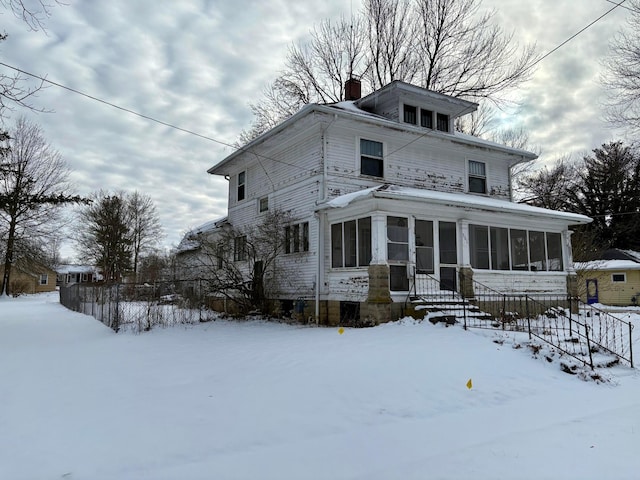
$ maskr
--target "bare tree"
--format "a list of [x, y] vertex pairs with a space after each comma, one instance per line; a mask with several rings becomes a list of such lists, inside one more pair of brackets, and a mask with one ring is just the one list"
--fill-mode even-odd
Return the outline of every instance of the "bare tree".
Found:
[[82, 198], [72, 195], [72, 188], [68, 180], [70, 170], [59, 154], [45, 139], [40, 127], [21, 118], [17, 122], [2, 156], [3, 161], [0, 175], [0, 231], [3, 231], [4, 271], [2, 283], [2, 295], [8, 292], [12, 264], [19, 258], [31, 254], [28, 247], [55, 236], [58, 228], [56, 222], [58, 210], [63, 204], [81, 202]]
[[265, 214], [259, 223], [243, 228], [238, 228], [227, 224], [218, 232], [202, 242], [200, 254], [200, 271], [209, 281], [211, 291], [237, 303], [241, 311], [259, 310], [265, 314], [271, 311], [270, 301], [276, 295], [283, 280], [283, 272], [279, 271], [278, 258], [284, 253], [287, 239], [283, 226], [292, 222], [289, 212], [274, 210]]
[[[12, 75], [0, 74], [0, 121], [5, 118], [7, 110], [12, 110], [14, 106], [20, 106], [35, 110], [42, 111], [42, 109], [36, 108], [30, 101], [31, 97], [44, 87], [43, 80], [36, 84], [32, 84], [23, 76], [17, 72]], [[13, 13], [16, 17], [21, 19], [28, 25], [30, 29], [36, 31], [45, 29], [44, 20], [49, 17], [53, 3], [43, 0], [0, 0], [0, 5]], [[0, 43], [8, 38], [6, 32], [0, 35]], [[51, 0], [56, 4], [63, 4], [58, 0]]]
[[536, 57], [534, 45], [521, 46], [515, 41], [513, 33], [507, 33], [494, 23], [494, 12], [480, 14], [481, 0], [365, 0], [362, 13], [348, 21], [343, 18], [336, 25], [326, 20], [311, 32], [311, 39], [308, 44], [295, 45], [290, 48], [284, 70], [272, 84], [261, 101], [251, 105], [255, 115], [255, 120], [250, 130], [242, 134], [241, 141], [250, 140], [298, 110], [303, 105], [310, 102], [323, 103], [338, 102], [345, 99], [344, 82], [352, 76], [363, 80], [365, 94], [394, 80], [406, 81], [443, 94], [477, 101], [485, 100], [500, 106], [508, 101], [508, 93], [530, 78]]
[[626, 28], [622, 28], [610, 43], [611, 54], [603, 61], [607, 72], [602, 79], [604, 86], [610, 90], [610, 100], [608, 106], [608, 118], [614, 125], [627, 127], [636, 133], [640, 132], [640, 0], [631, 0], [626, 4], [626, 8], [630, 13], [627, 20]]
[[162, 236], [162, 229], [156, 209], [151, 197], [135, 191], [131, 194], [127, 195], [125, 199], [129, 209], [129, 225], [132, 244], [132, 261], [133, 269], [137, 281], [137, 276], [139, 268], [140, 257], [146, 253], [151, 253], [153, 249], [159, 242]]

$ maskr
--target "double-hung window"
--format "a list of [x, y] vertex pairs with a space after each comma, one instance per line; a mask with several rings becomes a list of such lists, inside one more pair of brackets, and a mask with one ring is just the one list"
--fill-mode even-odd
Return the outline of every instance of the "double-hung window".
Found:
[[246, 236], [240, 236], [235, 238], [234, 239], [234, 261], [245, 261], [247, 258], [246, 240]]
[[380, 142], [364, 139], [360, 139], [360, 152], [361, 174], [379, 177], [384, 177], [383, 160], [383, 144]]
[[238, 174], [237, 181], [237, 202], [241, 201], [245, 199], [245, 192], [246, 172], [243, 171]]
[[487, 194], [486, 171], [486, 166], [484, 162], [469, 160], [469, 175], [468, 179], [469, 187], [469, 192], [476, 193]]

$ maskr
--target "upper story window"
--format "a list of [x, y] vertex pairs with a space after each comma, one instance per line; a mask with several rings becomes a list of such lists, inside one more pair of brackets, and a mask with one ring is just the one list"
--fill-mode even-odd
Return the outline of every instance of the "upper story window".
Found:
[[469, 162], [469, 169], [468, 188], [469, 192], [476, 193], [487, 194], [486, 170], [486, 166], [484, 162], [472, 161], [471, 159]]
[[437, 116], [437, 130], [443, 131], [445, 132], [449, 132], [449, 116], [444, 114], [438, 113]]
[[259, 199], [258, 205], [259, 213], [262, 213], [268, 211], [269, 207], [268, 197], [264, 197]]
[[433, 111], [429, 110], [421, 109], [420, 112], [420, 116], [421, 126], [423, 127], [432, 129], [433, 127]]
[[407, 123], [416, 125], [417, 123], [417, 108], [414, 106], [406, 105], [405, 103], [404, 108], [404, 122]]
[[361, 174], [379, 177], [383, 177], [383, 144], [380, 142], [370, 140], [360, 139], [360, 146]]
[[241, 201], [245, 199], [245, 192], [246, 172], [243, 171], [238, 174], [237, 189], [237, 202]]

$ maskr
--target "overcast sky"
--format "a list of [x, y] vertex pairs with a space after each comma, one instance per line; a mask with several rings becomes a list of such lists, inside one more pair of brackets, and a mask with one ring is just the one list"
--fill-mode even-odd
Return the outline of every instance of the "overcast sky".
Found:
[[[360, 8], [359, 0], [292, 1], [282, 0], [68, 0], [66, 6], [55, 6], [46, 22], [47, 33], [28, 31], [27, 26], [3, 9], [0, 21], [9, 38], [0, 45], [0, 61], [137, 112], [226, 143], [233, 143], [242, 129], [247, 128], [252, 117], [248, 103], [260, 97], [262, 89], [277, 75], [291, 42], [303, 40], [318, 19], [346, 16]], [[53, 112], [36, 114], [20, 107], [11, 112], [9, 123], [23, 114], [40, 125], [49, 141], [71, 166], [78, 193], [86, 195], [97, 190], [137, 190], [153, 198], [166, 234], [164, 247], [176, 245], [185, 231], [226, 213], [227, 181], [207, 174], [206, 170], [232, 152], [229, 147], [158, 124], [51, 85], [32, 102]], [[523, 108], [502, 118], [507, 125], [523, 125], [530, 133], [532, 143], [542, 148], [541, 162], [566, 154], [581, 154], [618, 137], [602, 120], [603, 90], [599, 84], [600, 60], [608, 54], [607, 44], [629, 12], [620, 8], [541, 62], [534, 77], [518, 92]], [[546, 53], [613, 7], [605, 0], [484, 0], [483, 6], [497, 8], [499, 25], [516, 31], [517, 40], [537, 42], [540, 53]], [[13, 75], [14, 71], [0, 66], [0, 72]]]

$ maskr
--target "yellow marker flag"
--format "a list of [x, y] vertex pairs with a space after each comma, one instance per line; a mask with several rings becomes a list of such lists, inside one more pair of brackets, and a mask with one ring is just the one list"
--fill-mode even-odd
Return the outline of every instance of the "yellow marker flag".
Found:
[[472, 379], [470, 378], [466, 384], [466, 386], [468, 389], [472, 389]]
[[341, 327], [338, 329], [338, 333], [341, 335], [343, 334], [345, 330], [343, 329], [345, 328]]

